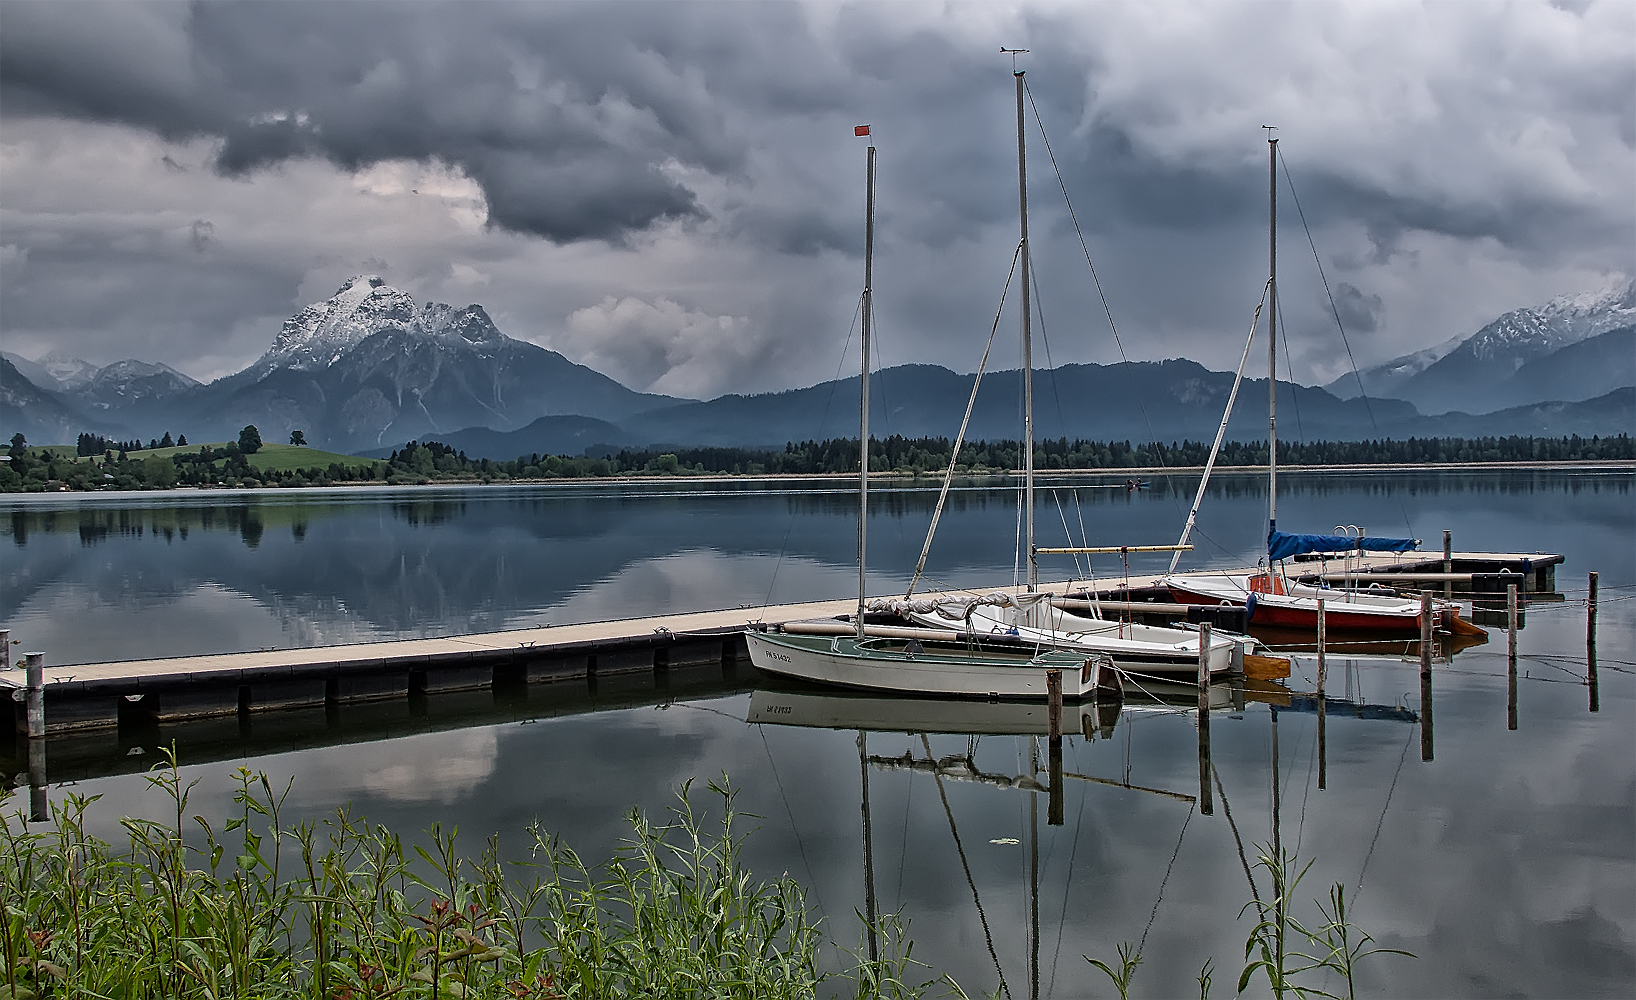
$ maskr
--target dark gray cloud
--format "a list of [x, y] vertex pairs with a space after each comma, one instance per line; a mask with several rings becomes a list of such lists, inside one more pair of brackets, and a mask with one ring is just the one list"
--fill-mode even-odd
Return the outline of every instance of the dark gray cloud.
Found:
[[[1471, 331], [1502, 312], [1636, 271], [1636, 9], [1611, 2], [1585, 5], [1032, 5], [1017, 9], [864, 4], [10, 3], [0, 9], [0, 101], [7, 182], [0, 194], [0, 290], [8, 348], [36, 354], [51, 346], [105, 361], [136, 352], [209, 377], [258, 355], [279, 320], [359, 271], [381, 271], [419, 296], [485, 304], [506, 332], [559, 348], [635, 385], [693, 394], [786, 387], [833, 373], [861, 271], [862, 147], [848, 127], [869, 122], [880, 151], [878, 296], [885, 360], [975, 365], [1015, 241], [1014, 95], [1002, 44], [1027, 47], [1028, 83], [1130, 357], [1188, 356], [1229, 367], [1265, 271], [1266, 123], [1277, 123], [1302, 214], [1281, 178], [1287, 314], [1299, 376], [1328, 380], [1337, 346], [1303, 221], [1329, 278], [1346, 321], [1370, 336], [1363, 365]], [[1119, 357], [1035, 123], [1029, 125], [1035, 259], [1057, 361]]]

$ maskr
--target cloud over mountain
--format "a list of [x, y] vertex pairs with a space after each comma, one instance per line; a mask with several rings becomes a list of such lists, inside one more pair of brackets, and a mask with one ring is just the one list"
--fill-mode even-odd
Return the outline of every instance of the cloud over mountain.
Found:
[[[1021, 63], [1131, 357], [1189, 356], [1225, 368], [1260, 282], [1267, 169], [1259, 125], [1277, 124], [1303, 212], [1365, 365], [1426, 347], [1508, 310], [1636, 272], [1629, 237], [1636, 219], [1636, 10], [1623, 3], [1396, 6], [1379, 4], [926, 6], [909, 4], [56, 3], [12, 0], [0, 30], [0, 167], [0, 296], [8, 349], [35, 357], [55, 346], [102, 363], [135, 353], [210, 378], [248, 364], [290, 313], [358, 272], [377, 272], [419, 297], [469, 300], [474, 285], [507, 330], [646, 384], [689, 394], [779, 388], [833, 374], [860, 280], [862, 150], [848, 129], [870, 121], [882, 152], [877, 300], [885, 361], [975, 365], [1016, 236], [1010, 64], [996, 53], [1001, 43], [1034, 49]], [[1108, 361], [1118, 356], [1037, 131], [1031, 137], [1036, 268], [1058, 360]], [[1298, 375], [1327, 380], [1341, 373], [1333, 320], [1286, 190], [1284, 309]], [[605, 342], [586, 333], [611, 300]]]

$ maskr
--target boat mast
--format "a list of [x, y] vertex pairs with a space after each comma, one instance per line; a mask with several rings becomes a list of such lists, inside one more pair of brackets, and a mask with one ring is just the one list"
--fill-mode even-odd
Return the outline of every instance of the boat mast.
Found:
[[1026, 549], [1028, 560], [1028, 575], [1027, 590], [1031, 593], [1037, 589], [1037, 557], [1034, 542], [1034, 430], [1031, 343], [1030, 257], [1028, 233], [1027, 185], [1025, 150], [1024, 83], [1025, 71], [1014, 70], [1016, 91], [1019, 186], [1020, 250], [1022, 285], [1022, 352], [1025, 414], [1024, 419]]
[[[1276, 530], [1277, 470], [1276, 408], [1277, 300], [1276, 180], [1277, 139], [1271, 132], [1272, 126], [1263, 126], [1268, 129], [1269, 159], [1269, 286], [1267, 309], [1269, 324], [1269, 519], [1268, 543], [1270, 547], [1272, 532]], [[1273, 572], [1269, 559], [1268, 572]]]
[[872, 303], [872, 261], [874, 230], [875, 172], [876, 147], [870, 144], [867, 155], [865, 268], [861, 307], [860, 471], [860, 492], [857, 542], [858, 582], [858, 601], [856, 619], [856, 636], [860, 641], [865, 637], [866, 567], [865, 563], [867, 527], [869, 440], [869, 392]]

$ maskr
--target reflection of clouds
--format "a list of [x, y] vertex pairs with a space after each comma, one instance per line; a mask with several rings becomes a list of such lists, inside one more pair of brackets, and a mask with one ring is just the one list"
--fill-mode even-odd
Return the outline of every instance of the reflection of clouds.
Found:
[[495, 726], [408, 737], [305, 752], [302, 765], [293, 796], [297, 808], [325, 808], [358, 800], [383, 799], [393, 803], [435, 803], [446, 806], [478, 793], [493, 773], [498, 755], [498, 738]]
[[[633, 562], [605, 578], [578, 590], [556, 606], [507, 622], [510, 628], [545, 620], [557, 624], [586, 622], [736, 607], [759, 608], [765, 604], [834, 599], [856, 593], [856, 570], [792, 556], [779, 560], [763, 555], [738, 555], [700, 548]], [[870, 592], [886, 592], [896, 581], [892, 577], [870, 577]], [[774, 591], [769, 602], [769, 585]]]
[[164, 655], [180, 656], [292, 644], [285, 629], [260, 601], [212, 582], [186, 588], [172, 595], [164, 605], [125, 603], [79, 583], [56, 583], [41, 589], [26, 599], [7, 624], [28, 648], [46, 650], [48, 663], [92, 662], [142, 658], [162, 649]]

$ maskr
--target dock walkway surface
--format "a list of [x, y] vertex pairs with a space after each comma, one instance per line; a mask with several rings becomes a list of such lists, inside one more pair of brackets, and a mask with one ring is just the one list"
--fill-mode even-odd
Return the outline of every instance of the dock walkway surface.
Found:
[[[857, 607], [854, 599], [683, 613], [452, 636], [99, 663], [56, 665], [46, 662], [44, 697], [47, 730], [61, 732], [273, 710], [325, 706], [557, 681], [645, 673], [728, 668], [746, 657], [743, 634], [750, 626], [851, 614]], [[1554, 590], [1554, 568], [1564, 557], [1540, 553], [1452, 553], [1448, 572], [1441, 551], [1372, 556], [1296, 565], [1309, 578], [1340, 571], [1394, 582], [1477, 591], [1498, 572], [1521, 573], [1519, 591], [1540, 592]], [[1042, 589], [1111, 601], [1108, 610], [1134, 611], [1140, 608], [1178, 618], [1183, 606], [1164, 603], [1156, 591], [1162, 577], [1144, 574], [1046, 584]], [[20, 719], [26, 681], [22, 669], [0, 672], [0, 693], [9, 689]]]

